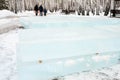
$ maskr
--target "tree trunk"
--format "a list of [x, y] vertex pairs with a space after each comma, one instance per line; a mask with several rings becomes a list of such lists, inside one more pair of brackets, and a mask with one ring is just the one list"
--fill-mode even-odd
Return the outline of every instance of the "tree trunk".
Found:
[[97, 2], [96, 9], [96, 15], [99, 15], [100, 11], [100, 1], [98, 0], [95, 1]]
[[109, 0], [106, 5], [105, 14], [103, 15], [107, 16], [108, 15], [110, 10], [111, 0]]

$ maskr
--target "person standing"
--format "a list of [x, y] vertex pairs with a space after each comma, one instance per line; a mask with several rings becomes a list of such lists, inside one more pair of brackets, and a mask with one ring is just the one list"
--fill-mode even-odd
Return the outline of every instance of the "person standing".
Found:
[[38, 13], [38, 9], [39, 11], [38, 4], [36, 4], [34, 8], [35, 14], [37, 17]]
[[40, 14], [40, 16], [43, 16], [43, 9], [42, 5], [41, 4], [39, 8]]
[[46, 8], [43, 9], [44, 15], [45, 16], [46, 16], [47, 10]]

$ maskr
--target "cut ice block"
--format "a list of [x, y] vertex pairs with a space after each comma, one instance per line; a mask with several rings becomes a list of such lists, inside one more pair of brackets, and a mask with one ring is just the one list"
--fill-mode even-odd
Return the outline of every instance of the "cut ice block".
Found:
[[84, 55], [92, 53], [102, 52], [115, 51], [120, 51], [120, 39], [113, 39], [109, 40], [106, 39], [102, 40], [75, 40], [67, 41], [69, 40], [63, 41], [51, 41], [47, 40], [50, 42], [45, 41], [45, 42], [43, 41], [34, 43], [30, 42], [32, 43], [24, 43], [18, 44], [18, 52], [21, 56], [21, 59], [24, 61], [28, 60], [28, 61], [32, 60], [33, 61], [39, 58], [44, 59], [50, 59], [59, 58], [68, 57], [80, 55]]
[[[71, 57], [61, 58], [51, 59], [47, 59], [43, 60], [40, 58], [38, 58], [38, 60], [30, 61], [25, 61], [19, 62], [18, 72], [19, 76], [19, 80], [51, 80], [56, 77], [59, 76], [64, 76], [69, 74], [76, 73], [83, 71], [87, 71], [91, 70], [100, 69], [103, 67], [110, 67], [116, 64], [120, 63], [119, 58], [120, 60], [120, 52], [109, 52], [107, 53], [101, 53], [97, 55], [96, 54], [92, 55], [75, 56]], [[41, 63], [39, 63], [39, 59], [41, 60]]]
[[[84, 71], [88, 70], [99, 69], [103, 67], [109, 67], [118, 63], [119, 63], [120, 53], [120, 39], [118, 38], [111, 38], [111, 37], [106, 39], [102, 38], [103, 39], [94, 39], [76, 40], [68, 40], [72, 38], [67, 38], [67, 40], [64, 40], [64, 38], [58, 39], [56, 39], [57, 37], [54, 39], [50, 39], [51, 37], [46, 36], [43, 38], [41, 38], [42, 40], [35, 42], [37, 41], [31, 40], [29, 41], [31, 42], [26, 42], [30, 40], [26, 40], [25, 38], [26, 41], [21, 41], [18, 45], [18, 67], [19, 79], [22, 80], [49, 80], [58, 76], [62, 76], [73, 73]], [[101, 52], [106, 52], [109, 51], [108, 53], [103, 53]], [[98, 55], [94, 54], [98, 52], [99, 53]], [[114, 52], [114, 51], [118, 51], [119, 52]]]
[[75, 17], [62, 16], [60, 17], [48, 16], [46, 17], [37, 17], [21, 18], [21, 22], [25, 28], [30, 28], [25, 30], [24, 30], [19, 33], [20, 42], [19, 42], [17, 47], [18, 65], [18, 76], [19, 80], [50, 80], [58, 76], [64, 76], [68, 74], [84, 71], [88, 70], [99, 69], [103, 67], [109, 67], [116, 64], [120, 62], [120, 27], [119, 29], [120, 24], [120, 20], [119, 19], [103, 18], [105, 19], [99, 18], [78, 17], [73, 16]]
[[116, 38], [118, 38], [119, 40], [120, 36], [120, 30], [119, 26], [115, 27], [108, 26], [110, 27], [108, 28], [109, 27], [105, 28], [107, 27], [102, 28], [94, 27], [90, 28], [92, 27], [88, 27], [74, 28], [63, 28], [53, 29], [54, 28], [49, 29], [51, 28], [47, 29], [49, 28], [43, 29], [26, 29], [20, 32], [19, 35], [19, 41], [22, 42], [40, 42], [44, 40], [45, 42], [45, 40], [49, 41], [54, 40], [52, 41], [56, 40], [60, 40], [58, 41], [63, 40], [61, 41], [66, 40], [89, 40], [87, 41], [92, 40], [97, 40], [101, 39], [99, 40], [105, 39], [110, 40]]
[[87, 27], [102, 26], [100, 27], [104, 26], [113, 25], [111, 26], [115, 25], [119, 25], [120, 27], [120, 19], [103, 18], [97, 17], [99, 18], [89, 17], [91, 18], [86, 17], [82, 17], [76, 16], [78, 17], [72, 16], [58, 16], [60, 17], [52, 16], [48, 16], [44, 17], [29, 17], [25, 18], [25, 17], [20, 19], [21, 22], [25, 28], [57, 28], [72, 27]]

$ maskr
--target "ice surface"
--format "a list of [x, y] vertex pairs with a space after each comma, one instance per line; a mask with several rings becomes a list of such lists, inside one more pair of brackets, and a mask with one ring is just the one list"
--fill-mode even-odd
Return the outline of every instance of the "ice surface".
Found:
[[102, 26], [100, 27], [105, 26], [116, 25], [120, 25], [119, 22], [120, 24], [120, 20], [118, 19], [104, 18], [105, 19], [98, 17], [99, 18], [95, 17], [89, 18], [88, 17], [74, 16], [49, 16], [45, 17], [37, 17], [21, 18], [20, 20], [24, 27], [27, 28], [52, 28], [67, 27], [84, 27], [82, 26], [87, 27]]
[[[37, 17], [21, 18], [20, 20], [23, 25], [28, 30], [25, 30], [19, 33], [20, 41], [18, 45], [18, 54], [19, 60], [18, 58], [19, 64], [19, 77], [23, 80], [29, 79], [30, 80], [40, 80], [38, 79], [45, 80], [58, 76], [62, 76], [79, 71], [79, 72], [88, 70], [92, 70], [110, 66], [115, 65], [120, 62], [119, 61], [120, 53], [119, 54], [120, 48], [120, 35], [120, 30], [119, 25], [120, 21], [119, 19], [101, 18], [93, 18], [69, 16], [61, 16], [56, 17], [49, 16], [47, 17]], [[95, 53], [99, 53], [101, 55], [95, 55]], [[41, 63], [39, 65], [39, 59]], [[39, 75], [43, 75], [41, 76], [39, 78]], [[108, 52], [107, 54], [104, 52]], [[26, 77], [29, 76], [31, 77]]]
[[[22, 51], [21, 54], [25, 55], [24, 52], [25, 50], [26, 55], [31, 54], [36, 50], [37, 52], [35, 57], [38, 55], [42, 57], [43, 59], [47, 59], [56, 58], [54, 57], [60, 58], [70, 56], [68, 57], [72, 56], [88, 54], [100, 52], [119, 51], [120, 49], [120, 41], [119, 43], [120, 37], [120, 30], [119, 23], [120, 23], [119, 19], [101, 18], [94, 17], [90, 18], [84, 17], [66, 16], [56, 16], [56, 19], [59, 19], [57, 20], [55, 20], [55, 16], [53, 17], [50, 16], [46, 17], [40, 17], [22, 18], [21, 20], [25, 21], [21, 23], [25, 24], [29, 22], [32, 24], [32, 23], [36, 23], [35, 25], [30, 25], [27, 27], [31, 26], [31, 29], [28, 29], [21, 32], [19, 34], [20, 41], [19, 48]], [[56, 27], [53, 27], [50, 23], [61, 25], [61, 23], [67, 24], [72, 22], [72, 21], [76, 23], [77, 24], [73, 26], [75, 27], [71, 27], [70, 25], [59, 27], [56, 25]], [[50, 27], [42, 27], [42, 24], [45, 23], [45, 25], [47, 25]], [[36, 28], [34, 30], [34, 26], [36, 27], [36, 24], [40, 26], [40, 27], [36, 29]], [[84, 22], [89, 24], [85, 24], [81, 26], [79, 23], [84, 23]], [[51, 55], [48, 56], [46, 55], [50, 53]], [[94, 26], [88, 26], [92, 24]], [[27, 49], [29, 46], [29, 50]], [[57, 56], [54, 55], [57, 54]], [[33, 20], [34, 18], [34, 22]], [[32, 55], [31, 57], [33, 57]], [[69, 23], [66, 23], [67, 22]], [[103, 26], [100, 26], [101, 25]]]

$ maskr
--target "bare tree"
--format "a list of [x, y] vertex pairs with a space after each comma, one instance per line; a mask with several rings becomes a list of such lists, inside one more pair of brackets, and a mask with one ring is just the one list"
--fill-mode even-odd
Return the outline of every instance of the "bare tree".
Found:
[[8, 1], [2, 0], [0, 0], [0, 10], [3, 9], [8, 9], [7, 4], [8, 6]]
[[8, 6], [9, 10], [14, 11], [16, 14], [18, 11], [33, 10], [34, 7], [36, 3], [42, 3], [44, 7], [45, 7], [51, 11], [51, 12], [56, 11], [60, 9], [64, 10], [66, 9], [70, 10], [74, 10], [78, 11], [79, 14], [85, 15], [85, 11], [87, 16], [88, 14], [89, 16], [89, 12], [92, 12], [94, 16], [96, 12], [96, 15], [99, 15], [101, 11], [102, 12], [105, 12], [105, 15], [109, 13], [110, 8], [111, 0], [8, 0], [8, 4], [9, 4]]

